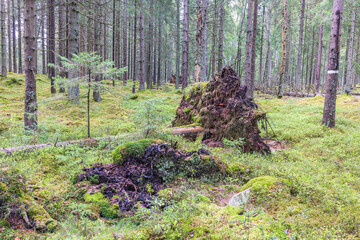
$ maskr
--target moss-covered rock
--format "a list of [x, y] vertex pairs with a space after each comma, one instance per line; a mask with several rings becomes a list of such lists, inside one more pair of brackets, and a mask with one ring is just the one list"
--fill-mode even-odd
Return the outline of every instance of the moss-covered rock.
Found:
[[104, 195], [102, 193], [98, 192], [93, 194], [86, 193], [84, 196], [84, 201], [88, 203], [94, 203], [99, 202], [99, 201], [104, 199]]
[[[7, 222], [12, 227], [16, 228], [20, 226], [16, 225], [12, 225], [11, 223], [24, 223], [25, 226], [29, 228], [34, 228], [39, 231], [54, 231], [58, 225], [57, 221], [50, 217], [49, 213], [38, 203], [31, 197], [27, 191], [25, 177], [16, 169], [2, 168], [4, 169], [0, 169], [0, 180], [2, 181], [0, 184], [0, 218], [3, 219], [2, 226]], [[8, 219], [11, 214], [12, 219]], [[14, 218], [18, 220], [14, 222]]]
[[122, 145], [117, 147], [113, 152], [112, 155], [114, 163], [119, 164], [117, 165], [122, 165], [126, 158], [131, 157], [138, 157], [144, 154], [145, 149], [152, 144], [156, 142], [156, 140], [154, 139], [142, 139], [140, 140], [126, 143]]

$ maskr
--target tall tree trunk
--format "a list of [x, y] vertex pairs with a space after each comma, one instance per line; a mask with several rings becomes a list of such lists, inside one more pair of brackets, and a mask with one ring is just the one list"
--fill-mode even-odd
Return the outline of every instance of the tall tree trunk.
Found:
[[159, 12], [159, 18], [158, 22], [159, 26], [158, 40], [158, 68], [157, 75], [158, 73], [157, 80], [157, 86], [160, 86], [161, 84], [161, 63], [162, 45], [162, 12], [160, 7]]
[[[220, 72], [223, 66], [223, 48], [224, 30], [224, 13], [225, 15], [224, 4], [225, 4], [224, 0], [222, 0], [220, 10], [220, 21], [219, 34], [219, 38], [218, 55], [218, 69], [217, 67], [218, 72]], [[258, 0], [254, 0], [256, 1]]]
[[296, 86], [299, 91], [301, 87], [301, 76], [302, 54], [303, 35], [304, 29], [304, 24], [305, 6], [305, 0], [302, 0], [301, 3], [301, 9], [300, 24], [299, 37], [298, 50], [297, 65], [296, 82]]
[[[48, 9], [45, 4], [47, 3], [45, 1], [41, 1], [41, 43], [42, 61], [42, 74], [44, 74], [44, 76], [47, 72], [46, 59], [46, 54], [47, 52], [45, 48], [45, 21], [46, 9]], [[49, 28], [49, 25], [48, 26]]]
[[195, 69], [195, 82], [200, 82], [200, 78], [202, 67], [202, 60], [201, 55], [202, 57], [203, 43], [203, 35], [202, 37], [203, 31], [203, 0], [197, 0], [197, 24], [196, 43], [196, 50]]
[[145, 89], [145, 56], [144, 29], [144, 7], [143, 0], [140, 0], [141, 7], [140, 20], [140, 27], [139, 25], [140, 31], [140, 73], [140, 77], [139, 82], [140, 80], [139, 89], [141, 91]]
[[157, 83], [157, 36], [156, 38], [157, 34], [157, 30], [156, 17], [154, 20], [154, 49], [153, 64], [154, 62], [153, 67], [153, 83], [151, 84], [156, 85]]
[[5, 34], [6, 36], [5, 29], [5, 17], [6, 13], [5, 4], [5, 0], [1, 0], [0, 5], [1, 8], [0, 13], [1, 27], [0, 25], [1, 31], [0, 29], [1, 35], [1, 77], [7, 76], [6, 56], [6, 41]]
[[[48, 14], [49, 12], [48, 19], [48, 58], [49, 56], [48, 61], [50, 64], [55, 64], [55, 15], [54, 4], [54, 0], [48, 0]], [[49, 73], [48, 75], [51, 81], [51, 93], [56, 93], [55, 82], [55, 68], [51, 67], [48, 69]]]
[[10, 15], [11, 11], [10, 6], [10, 0], [7, 0], [7, 25], [8, 45], [8, 71], [11, 72], [12, 72], [12, 48], [11, 39], [11, 20]]
[[254, 6], [253, 25], [252, 42], [251, 46], [252, 50], [251, 51], [251, 74], [250, 89], [248, 89], [249, 95], [252, 99], [254, 97], [254, 93], [255, 77], [256, 72], [255, 68], [256, 60], [256, 46], [257, 30], [257, 26], [258, 0], [254, 0]]
[[188, 29], [189, 25], [188, 24], [188, 0], [184, 0], [184, 11], [183, 30], [183, 47], [182, 66], [182, 89], [184, 89], [187, 87], [188, 83], [188, 60], [189, 48]]
[[208, 73], [208, 30], [208, 14], [209, 0], [203, 0], [203, 22], [204, 20], [203, 27], [203, 47], [202, 72], [201, 81], [207, 81]]
[[262, 76], [263, 64], [263, 51], [264, 35], [265, 19], [265, 5], [263, 5], [263, 15], [262, 13], [263, 17], [261, 34], [261, 40], [260, 57], [260, 61], [259, 66], [260, 64], [259, 68], [260, 66], [259, 75], [259, 82], [262, 83], [263, 83], [262, 78], [263, 74]]
[[[123, 22], [123, 60], [122, 67], [126, 67], [128, 65], [127, 62], [127, 13], [127, 0], [124, 0], [123, 4], [124, 4]], [[123, 76], [123, 84], [126, 85], [128, 77], [128, 73], [126, 71]]]
[[[59, 0], [58, 3], [59, 7], [58, 8], [58, 21], [59, 31], [58, 38], [59, 36], [58, 47], [59, 55], [62, 57], [66, 57], [65, 54], [65, 49], [64, 30], [64, 6], [64, 0]], [[59, 61], [60, 68], [60, 76], [62, 77], [66, 77], [66, 73], [62, 68], [62, 63], [63, 62]], [[65, 91], [65, 88], [63, 84], [60, 84], [59, 88], [59, 92], [62, 93], [66, 92]]]
[[149, 31], [148, 38], [148, 43], [147, 62], [147, 66], [146, 85], [147, 89], [151, 89], [152, 87], [152, 80], [151, 82], [152, 76], [151, 68], [152, 58], [153, 40], [153, 19], [152, 15], [153, 11], [153, 4], [154, 0], [150, 0], [149, 12], [148, 27], [148, 33]]
[[242, 65], [242, 40], [243, 26], [245, 17], [246, 9], [246, 2], [244, 1], [243, 11], [242, 14], [241, 21], [238, 38], [237, 55], [236, 60], [237, 58], [236, 65], [236, 71], [239, 75], [240, 74]]
[[248, 0], [248, 4], [247, 21], [247, 31], [246, 46], [245, 65], [245, 83], [247, 87], [247, 91], [246, 95], [247, 97], [251, 97], [252, 96], [251, 91], [251, 70], [252, 66], [251, 53], [252, 47], [251, 49], [252, 37], [252, 33], [253, 29], [252, 24], [252, 16], [253, 4], [253, 0]]
[[[112, 15], [113, 19], [112, 26], [112, 60], [114, 64], [113, 67], [115, 67], [115, 49], [116, 43], [115, 45], [116, 37], [116, 5], [116, 0], [113, 0], [113, 8]], [[115, 77], [113, 77], [112, 85], [115, 86]]]
[[[101, 24], [102, 16], [101, 18], [102, 13], [100, 11], [101, 7], [98, 1], [96, 4], [93, 9], [94, 9], [94, 25], [93, 23], [94, 30], [93, 34], [94, 42], [94, 51], [97, 55], [101, 56], [101, 52], [100, 54], [101, 49], [100, 44], [101, 46], [101, 36], [102, 34], [101, 29]], [[93, 98], [95, 102], [101, 102], [100, 87], [96, 85], [99, 83], [101, 79], [101, 75], [96, 75], [94, 78], [95, 82], [95, 85], [93, 89]]]
[[350, 92], [353, 81], [352, 77], [353, 71], [353, 56], [354, 40], [355, 28], [356, 16], [357, 8], [354, 6], [352, 6], [352, 18], [351, 31], [349, 41], [349, 50], [347, 68], [347, 75], [346, 77], [347, 81], [345, 87], [344, 85], [345, 91], [346, 92]]
[[[177, 10], [177, 25], [176, 32], [177, 40], [176, 45], [177, 43], [176, 52], [176, 89], [180, 88], [179, 87], [180, 73], [180, 0], [176, 0]], [[208, 0], [204, 0], [206, 1]]]
[[[12, 46], [13, 56], [12, 55], [13, 63], [13, 72], [17, 73], [18, 72], [17, 67], [16, 49], [16, 39], [15, 16], [15, 0], [12, 0], [12, 34], [12, 40], [13, 48]], [[19, 29], [20, 27], [20, 22], [19, 20], [18, 27]], [[9, 1], [11, 0], [7, 0]], [[21, 37], [20, 35], [19, 37]]]
[[310, 89], [310, 87], [313, 82], [313, 77], [312, 79], [313, 73], [313, 65], [314, 67], [313, 63], [314, 57], [315, 41], [315, 26], [313, 27], [312, 42], [311, 52], [310, 63], [310, 69], [309, 80], [308, 89]]
[[328, 62], [328, 67], [326, 87], [325, 99], [323, 115], [322, 124], [328, 127], [335, 127], [336, 98], [337, 84], [338, 81], [339, 65], [341, 34], [341, 30], [343, 10], [343, 0], [334, 0], [333, 5], [333, 13], [332, 26], [331, 30], [329, 51]]
[[214, 75], [216, 70], [216, 55], [217, 37], [217, 0], [214, 0], [214, 11], [213, 28], [212, 49], [212, 63], [211, 74]]
[[19, 69], [18, 71], [19, 73], [23, 73], [22, 62], [22, 38], [21, 21], [21, 0], [18, 0], [18, 59], [19, 63], [18, 65]]
[[136, 73], [136, 53], [137, 47], [136, 49], [137, 32], [137, 11], [136, 13], [137, 7], [137, 3], [135, 0], [134, 6], [135, 10], [134, 15], [134, 27], [133, 36], [134, 34], [133, 43], [134, 46], [133, 51], [133, 70], [132, 74], [133, 84], [132, 93], [135, 93], [135, 89]]
[[[74, 54], [78, 54], [79, 50], [79, 34], [78, 36], [79, 30], [79, 17], [78, 6], [77, 1], [73, 0], [70, 0], [69, 5], [69, 39], [68, 44], [69, 58], [72, 59], [72, 55]], [[76, 82], [71, 82], [68, 87], [68, 95], [69, 99], [75, 101], [76, 103], [80, 103], [79, 94], [79, 84], [75, 83]], [[69, 72], [69, 79], [73, 81], [77, 78], [77, 74]]]
[[25, 5], [24, 8], [25, 8], [24, 35], [25, 43], [24, 41], [25, 57], [25, 98], [24, 121], [24, 126], [25, 130], [37, 130], [37, 113], [38, 107], [37, 103], [36, 82], [36, 76], [35, 71], [36, 67], [35, 63], [36, 53], [36, 32], [35, 34], [36, 17], [35, 0], [24, 0]]
[[323, 16], [324, 14], [322, 12], [321, 19], [321, 20], [319, 32], [318, 54], [317, 61], [316, 74], [315, 91], [317, 95], [319, 92], [320, 82], [320, 78], [322, 54], [322, 46], [323, 28]]
[[288, 10], [287, 9], [287, 0], [284, 0], [284, 8], [283, 13], [284, 15], [282, 37], [282, 51], [281, 60], [280, 75], [280, 79], [279, 83], [277, 96], [280, 98], [282, 97], [283, 86], [284, 74], [284, 66], [286, 53], [287, 49], [286, 48], [287, 30]]

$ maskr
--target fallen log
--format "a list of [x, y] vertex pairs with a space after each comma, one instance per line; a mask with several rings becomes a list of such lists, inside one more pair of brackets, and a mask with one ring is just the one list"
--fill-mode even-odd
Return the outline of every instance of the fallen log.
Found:
[[305, 97], [314, 97], [317, 95], [313, 93], [299, 92], [285, 92], [283, 95], [283, 96], [298, 97], [302, 98]]
[[[109, 136], [107, 137], [91, 138], [66, 141], [60, 142], [50, 143], [38, 144], [21, 146], [5, 148], [0, 148], [0, 153], [2, 152], [7, 154], [11, 154], [15, 152], [22, 151], [30, 151], [44, 148], [52, 146], [64, 146], [74, 144], [76, 144], [92, 146], [103, 140], [106, 140], [110, 142], [118, 137], [114, 136]], [[171, 129], [170, 134], [175, 135], [193, 136], [204, 132], [204, 128], [196, 126], [198, 127], [191, 127], [175, 128]]]

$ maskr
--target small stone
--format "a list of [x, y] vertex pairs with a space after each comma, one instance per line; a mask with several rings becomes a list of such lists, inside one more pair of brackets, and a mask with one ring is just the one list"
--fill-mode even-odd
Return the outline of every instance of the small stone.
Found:
[[247, 203], [250, 197], [250, 191], [251, 190], [247, 189], [234, 195], [229, 201], [228, 205], [231, 206], [240, 206]]

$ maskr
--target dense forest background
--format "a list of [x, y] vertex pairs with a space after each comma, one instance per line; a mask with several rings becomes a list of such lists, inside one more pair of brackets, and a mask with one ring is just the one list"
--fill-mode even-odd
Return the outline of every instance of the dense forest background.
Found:
[[[171, 81], [171, 77], [181, 76], [180, 83], [184, 78], [184, 88], [190, 82], [209, 80], [213, 74], [226, 65], [233, 65], [241, 79], [247, 78], [247, 59], [254, 59], [255, 65], [251, 79], [255, 79], [255, 89], [266, 91], [278, 87], [280, 80], [280, 68], [283, 67], [283, 85], [286, 90], [304, 90], [317, 92], [325, 86], [326, 71], [332, 15], [332, 1], [305, 0], [299, 1], [251, 1], [241, 0], [237, 1], [223, 0], [173, 1], [138, 1], [126, 0], [122, 1], [96, 0], [83, 1], [51, 0], [35, 2], [36, 26], [36, 71], [54, 77], [56, 73], [48, 67], [48, 63], [59, 63], [59, 56], [71, 57], [74, 52], [97, 52], [104, 60], [111, 59], [117, 68], [127, 67], [127, 72], [116, 79], [114, 83], [121, 81], [125, 83], [131, 79], [140, 80], [139, 88], [147, 88]], [[21, 1], [1, 0], [2, 76], [8, 72], [23, 72], [24, 14], [24, 3]], [[339, 86], [344, 90], [359, 82], [359, 30], [357, 16], [359, 2], [355, 1], [345, 1], [343, 18], [339, 80]], [[78, 49], [71, 49], [71, 38], [76, 38]], [[284, 61], [282, 61], [282, 47], [285, 43]], [[287, 32], [283, 43], [282, 37], [283, 31]], [[184, 59], [184, 53], [188, 53], [188, 57]]]

